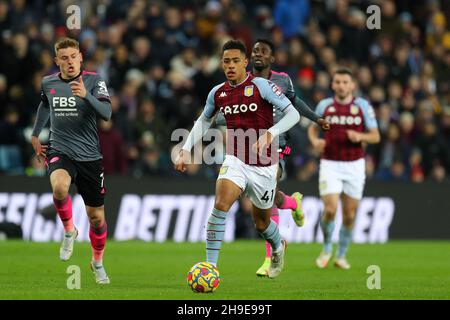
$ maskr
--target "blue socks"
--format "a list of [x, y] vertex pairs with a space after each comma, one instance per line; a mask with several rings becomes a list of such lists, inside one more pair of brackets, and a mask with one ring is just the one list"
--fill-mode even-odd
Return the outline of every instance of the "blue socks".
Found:
[[324, 246], [323, 250], [327, 253], [331, 253], [332, 251], [332, 236], [334, 229], [335, 225], [335, 221], [325, 221], [321, 219], [320, 224], [324, 237]]
[[349, 229], [343, 225], [342, 225], [340, 230], [339, 237], [339, 245], [337, 257], [341, 258], [345, 256], [352, 238], [353, 229]]
[[[349, 245], [352, 239], [353, 229], [349, 229], [343, 224], [340, 229], [339, 236], [339, 243], [337, 255], [337, 258], [341, 258], [345, 256], [348, 250]], [[323, 250], [327, 253], [332, 253], [332, 236], [335, 226], [335, 221], [327, 221], [321, 220], [320, 225], [324, 235], [324, 246]]]
[[[206, 240], [206, 254], [207, 262], [217, 265], [220, 250], [222, 242], [224, 238], [225, 231], [226, 225], [226, 212], [221, 211], [214, 208], [208, 220], [206, 228], [207, 233]], [[278, 251], [281, 247], [281, 238], [277, 224], [270, 219], [270, 223], [266, 230], [260, 233], [263, 238], [271, 245], [273, 251]]]
[[206, 253], [207, 261], [217, 266], [218, 257], [222, 242], [224, 238], [226, 223], [226, 212], [221, 211], [214, 208], [208, 220], [206, 227], [207, 234], [206, 241]]
[[278, 251], [280, 250], [281, 244], [281, 235], [280, 235], [278, 226], [274, 221], [270, 220], [270, 223], [266, 230], [265, 230], [259, 234], [271, 245], [271, 247], [273, 252]]

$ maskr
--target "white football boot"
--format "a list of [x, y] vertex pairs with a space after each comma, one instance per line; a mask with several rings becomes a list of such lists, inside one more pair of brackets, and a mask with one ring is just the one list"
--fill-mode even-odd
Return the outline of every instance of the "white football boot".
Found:
[[64, 261], [68, 261], [71, 257], [73, 252], [73, 246], [76, 239], [78, 235], [78, 231], [75, 227], [74, 230], [71, 232], [64, 233], [64, 238], [60, 247], [60, 260]]
[[93, 261], [91, 261], [90, 266], [95, 276], [96, 282], [98, 284], [109, 284], [110, 282], [110, 281], [103, 266], [95, 266]]
[[316, 260], [316, 264], [318, 268], [323, 269], [327, 267], [330, 260], [332, 256], [332, 253], [327, 253], [323, 251], [322, 251], [319, 256]]
[[348, 262], [345, 257], [339, 257], [341, 258], [336, 258], [334, 261], [334, 266], [341, 269], [347, 270], [351, 268], [351, 266]]
[[281, 240], [281, 250], [278, 252], [272, 252], [271, 263], [268, 272], [268, 277], [271, 278], [275, 278], [280, 274], [283, 269], [284, 265], [284, 258], [286, 250], [287, 245], [285, 240]]

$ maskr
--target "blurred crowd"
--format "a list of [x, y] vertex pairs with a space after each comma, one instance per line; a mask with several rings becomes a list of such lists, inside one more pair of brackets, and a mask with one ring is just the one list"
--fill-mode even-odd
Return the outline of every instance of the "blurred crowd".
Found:
[[[339, 65], [349, 66], [354, 72], [358, 86], [356, 94], [370, 100], [376, 111], [382, 138], [381, 144], [367, 148], [367, 175], [369, 179], [422, 182], [428, 180], [443, 181], [450, 177], [450, 2], [445, 0], [395, 1], [307, 0], [242, 1], [228, 0], [190, 0], [178, 1], [110, 0], [50, 1], [0, 0], [0, 170], [1, 174], [38, 176], [46, 174], [43, 165], [33, 154], [30, 142], [30, 135], [40, 97], [41, 77], [58, 71], [53, 61], [55, 40], [65, 35], [79, 39], [84, 59], [83, 69], [100, 73], [107, 83], [111, 96], [113, 115], [111, 122], [99, 121], [99, 133], [106, 174], [118, 174], [136, 177], [146, 176], [216, 178], [217, 166], [191, 165], [186, 175], [177, 174], [172, 168], [171, 156], [176, 142], [171, 142], [171, 133], [178, 128], [190, 129], [203, 107], [209, 90], [225, 79], [220, 69], [220, 50], [223, 43], [232, 38], [242, 39], [250, 50], [256, 38], [269, 38], [276, 46], [274, 70], [287, 72], [293, 80], [297, 94], [314, 109], [320, 99], [330, 96], [330, 73]], [[287, 168], [290, 178], [306, 181], [317, 179], [319, 155], [312, 150], [306, 135], [307, 119], [302, 119], [300, 125], [291, 130], [289, 143], [293, 148], [293, 155], [288, 159]], [[371, 30], [366, 27], [367, 7], [377, 3], [381, 9], [381, 30]], [[81, 9], [81, 30], [67, 30], [67, 6], [77, 4]], [[49, 134], [48, 128], [40, 134], [44, 144]]]

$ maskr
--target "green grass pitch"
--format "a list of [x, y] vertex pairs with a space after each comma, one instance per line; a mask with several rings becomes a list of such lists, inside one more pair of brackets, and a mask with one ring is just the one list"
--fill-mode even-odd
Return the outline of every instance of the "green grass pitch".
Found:
[[[347, 271], [335, 269], [331, 264], [325, 271], [315, 268], [314, 261], [321, 248], [320, 244], [288, 244], [285, 269], [277, 279], [257, 278], [255, 272], [263, 261], [264, 246], [262, 241], [238, 241], [223, 244], [219, 261], [219, 270], [221, 274], [221, 284], [214, 294], [198, 294], [191, 292], [186, 283], [187, 271], [197, 262], [205, 260], [204, 243], [147, 243], [138, 241], [122, 242], [107, 241], [104, 263], [111, 280], [111, 285], [101, 286], [95, 284], [94, 277], [89, 268], [90, 248], [89, 243], [76, 243], [74, 254], [69, 262], [59, 262], [59, 243], [35, 243], [20, 241], [2, 241], [0, 245], [0, 299], [152, 299], [162, 300], [259, 299], [264, 300], [291, 299], [450, 299], [450, 242], [392, 241], [386, 244], [367, 245], [353, 244], [347, 256], [353, 268]], [[68, 290], [66, 283], [69, 276], [66, 272], [69, 265], [78, 265], [81, 271], [81, 290]], [[367, 285], [368, 274], [366, 269], [371, 265], [378, 265], [381, 271], [381, 289], [368, 290]]]

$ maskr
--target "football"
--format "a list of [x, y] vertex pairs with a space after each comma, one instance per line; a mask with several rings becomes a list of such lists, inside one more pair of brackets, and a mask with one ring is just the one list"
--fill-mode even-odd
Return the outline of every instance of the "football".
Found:
[[218, 287], [220, 283], [220, 275], [218, 270], [215, 266], [210, 263], [206, 262], [199, 262], [192, 267], [188, 273], [187, 280], [188, 284], [192, 291], [199, 293], [211, 293], [215, 291]]

